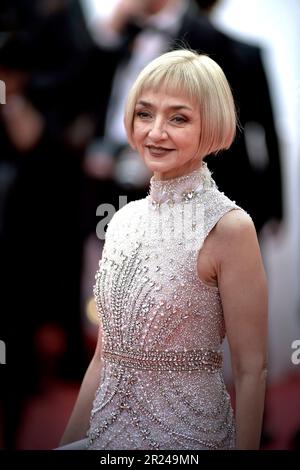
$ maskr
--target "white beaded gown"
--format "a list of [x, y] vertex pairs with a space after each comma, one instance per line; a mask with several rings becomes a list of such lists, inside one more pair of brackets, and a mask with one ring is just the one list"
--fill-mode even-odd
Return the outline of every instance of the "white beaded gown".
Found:
[[180, 177], [165, 181], [151, 180], [148, 197], [130, 203], [115, 213], [107, 228], [105, 244], [96, 277], [94, 292], [98, 312], [103, 329], [104, 340], [100, 383], [93, 403], [88, 434], [88, 449], [127, 449], [160, 450], [229, 449], [235, 447], [235, 428], [233, 412], [222, 374], [222, 353], [220, 349], [225, 335], [225, 326], [220, 295], [217, 287], [209, 286], [202, 282], [197, 273], [197, 257], [205, 238], [223, 215], [238, 206], [218, 190], [207, 167], [204, 163], [202, 168]]

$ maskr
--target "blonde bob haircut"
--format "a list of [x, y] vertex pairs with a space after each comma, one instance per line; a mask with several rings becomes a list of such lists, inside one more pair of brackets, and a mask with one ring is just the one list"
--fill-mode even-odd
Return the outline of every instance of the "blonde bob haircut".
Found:
[[139, 74], [129, 93], [126, 103], [124, 121], [129, 143], [134, 149], [133, 129], [136, 103], [144, 91], [153, 91], [164, 90], [172, 93], [184, 95], [189, 99], [199, 103], [201, 121], [200, 130], [199, 152], [198, 156], [202, 158], [211, 153], [216, 153], [221, 150], [229, 148], [235, 137], [237, 122], [235, 106], [231, 90], [224, 73], [218, 64], [206, 55], [200, 55], [190, 50], [183, 49], [166, 53], [153, 60]]

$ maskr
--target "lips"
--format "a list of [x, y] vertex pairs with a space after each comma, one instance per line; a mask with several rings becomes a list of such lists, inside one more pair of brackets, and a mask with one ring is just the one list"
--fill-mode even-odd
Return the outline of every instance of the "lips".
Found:
[[149, 151], [150, 154], [156, 156], [160, 156], [173, 150], [175, 149], [173, 149], [159, 146], [147, 145], [146, 147]]

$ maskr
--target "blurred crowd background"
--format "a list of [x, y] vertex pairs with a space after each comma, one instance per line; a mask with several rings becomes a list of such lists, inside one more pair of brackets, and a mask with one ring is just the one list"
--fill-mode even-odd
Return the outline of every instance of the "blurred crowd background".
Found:
[[[151, 175], [127, 144], [122, 119], [125, 96], [140, 69], [155, 57], [170, 49], [186, 46], [209, 55], [222, 66], [231, 85], [239, 115], [240, 127], [233, 148], [216, 157], [208, 155], [207, 162], [220, 189], [250, 213], [256, 226], [269, 280], [270, 308], [269, 376], [262, 443], [262, 449], [287, 449], [300, 448], [300, 365], [292, 361], [292, 343], [300, 338], [300, 244], [299, 216], [300, 100], [300, 3], [295, 0], [109, 0], [1, 0], [0, 10], [0, 323], [1, 359], [0, 449], [50, 449], [57, 446], [73, 405], [82, 378], [95, 346], [97, 333], [97, 316], [92, 296], [94, 278], [104, 241], [99, 224], [104, 225], [121, 203], [146, 196]], [[232, 390], [232, 378], [228, 364], [224, 370], [228, 388]], [[225, 356], [229, 359], [225, 344]]]

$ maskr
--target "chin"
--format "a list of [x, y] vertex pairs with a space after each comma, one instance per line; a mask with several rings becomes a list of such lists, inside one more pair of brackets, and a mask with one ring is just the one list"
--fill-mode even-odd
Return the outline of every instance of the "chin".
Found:
[[158, 158], [157, 160], [149, 159], [147, 156], [144, 160], [145, 165], [149, 168], [150, 171], [155, 171], [166, 172], [174, 170], [179, 166], [175, 164], [175, 165], [170, 163], [163, 159], [159, 160]]
[[172, 166], [170, 166], [163, 163], [157, 162], [145, 162], [146, 165], [151, 172], [159, 172], [164, 173], [172, 171], [173, 171], [176, 169]]

